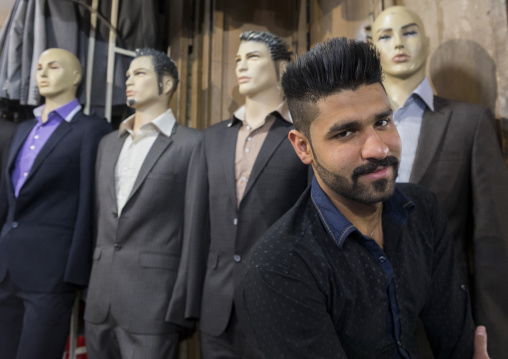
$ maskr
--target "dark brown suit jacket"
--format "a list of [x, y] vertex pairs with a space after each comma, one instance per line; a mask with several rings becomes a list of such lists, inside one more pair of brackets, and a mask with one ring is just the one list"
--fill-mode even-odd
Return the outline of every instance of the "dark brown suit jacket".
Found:
[[489, 337], [489, 353], [493, 358], [504, 357], [508, 351], [508, 258], [508, 171], [503, 160], [495, 130], [493, 118], [489, 110], [480, 106], [448, 100], [436, 96], [434, 100], [435, 112], [425, 109], [416, 156], [409, 182], [423, 185], [435, 193], [441, 206], [447, 212], [449, 229], [455, 237], [455, 246], [458, 259], [463, 273], [469, 276], [474, 315], [477, 325], [486, 325]]

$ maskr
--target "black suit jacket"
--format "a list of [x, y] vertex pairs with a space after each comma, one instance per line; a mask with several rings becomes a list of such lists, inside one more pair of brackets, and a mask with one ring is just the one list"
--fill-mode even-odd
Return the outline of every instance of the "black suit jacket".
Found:
[[29, 174], [16, 199], [11, 178], [18, 153], [35, 123], [35, 119], [23, 122], [18, 127], [13, 139], [4, 178], [0, 191], [7, 199], [8, 209], [0, 237], [0, 283], [8, 272], [11, 279], [17, 287], [23, 290], [35, 292], [60, 292], [72, 290], [75, 285], [87, 286], [91, 264], [92, 246], [92, 214], [94, 167], [97, 147], [101, 137], [112, 129], [106, 121], [94, 117], [90, 117], [78, 112], [70, 122], [63, 121], [50, 137], [36, 158]]
[[[16, 123], [0, 118], [0, 183], [2, 182], [4, 177], [3, 174], [7, 161], [11, 142], [13, 136], [17, 125]], [[3, 219], [5, 218], [7, 211], [7, 199], [5, 195], [0, 192], [0, 223], [3, 223]], [[0, 186], [1, 189], [1, 183]]]
[[496, 134], [493, 119], [489, 110], [480, 106], [448, 100], [435, 96], [434, 101], [435, 111], [426, 110], [423, 116], [422, 125], [415, 160], [410, 178], [410, 182], [422, 185], [435, 193], [441, 206], [447, 214], [450, 232], [454, 235], [456, 252], [463, 272], [469, 274], [474, 316], [477, 324], [486, 325], [489, 335], [489, 354], [493, 357], [504, 357], [508, 351], [508, 286], [506, 282], [508, 275], [508, 171], [503, 160]]
[[170, 309], [168, 320], [182, 324], [183, 318], [174, 315], [180, 312], [186, 319], [199, 318], [201, 331], [213, 335], [220, 335], [225, 329], [232, 313], [233, 303], [242, 317], [243, 309], [240, 286], [245, 272], [245, 259], [252, 247], [266, 230], [294, 204], [309, 183], [309, 168], [299, 160], [287, 136], [293, 125], [278, 117], [269, 131], [255, 162], [243, 197], [237, 209], [235, 173], [235, 151], [238, 132], [241, 126], [240, 122], [224, 121], [209, 128], [205, 131], [201, 149], [191, 163], [193, 173], [189, 187], [189, 200], [194, 203], [193, 214], [186, 219], [186, 231], [180, 271]]

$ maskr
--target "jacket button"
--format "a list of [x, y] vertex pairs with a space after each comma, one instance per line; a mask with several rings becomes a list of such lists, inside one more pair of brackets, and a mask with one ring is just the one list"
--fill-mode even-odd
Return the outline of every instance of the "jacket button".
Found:
[[238, 219], [236, 218], [234, 218], [233, 223], [235, 225], [239, 224], [238, 223]]
[[234, 261], [238, 263], [241, 262], [241, 256], [237, 254], [236, 253], [233, 257]]
[[18, 228], [19, 224], [18, 222], [12, 222], [11, 227], [14, 228]]
[[121, 245], [119, 243], [115, 243], [114, 246], [115, 251], [119, 251], [121, 249]]
[[113, 218], [117, 218], [118, 217], [118, 213], [116, 212], [112, 212]]

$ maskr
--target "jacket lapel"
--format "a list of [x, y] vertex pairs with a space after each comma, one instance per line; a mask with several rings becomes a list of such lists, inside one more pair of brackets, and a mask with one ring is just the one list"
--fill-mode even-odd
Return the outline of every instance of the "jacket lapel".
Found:
[[117, 199], [116, 196], [116, 180], [115, 176], [116, 166], [121, 151], [123, 147], [125, 141], [128, 135], [127, 132], [122, 135], [115, 138], [110, 149], [109, 150], [110, 152], [102, 155], [104, 159], [104, 168], [107, 172], [108, 184], [108, 189], [111, 196], [114, 200], [115, 208], [116, 208]]
[[35, 159], [29, 174], [27, 178], [27, 183], [34, 175], [45, 159], [51, 152], [57, 144], [61, 142], [62, 138], [72, 131], [72, 125], [64, 120], [58, 126], [48, 139]]
[[236, 176], [235, 171], [235, 163], [236, 149], [238, 134], [241, 124], [237, 119], [237, 123], [223, 131], [224, 137], [222, 140], [221, 151], [218, 161], [222, 162], [224, 174], [223, 178], [231, 200], [235, 208], [237, 204], [236, 184], [235, 180]]
[[139, 188], [144, 181], [151, 170], [159, 158], [164, 152], [169, 145], [173, 142], [173, 137], [175, 132], [174, 130], [172, 136], [168, 138], [160, 132], [156, 139], [149, 151], [141, 167], [132, 189], [128, 199], [127, 199], [124, 209], [130, 200]]
[[442, 139], [446, 132], [452, 112], [450, 108], [446, 106], [446, 101], [436, 96], [434, 100], [435, 111], [433, 112], [426, 108], [423, 117], [417, 149], [410, 179], [410, 183], [420, 183], [429, 166], [434, 159]]
[[283, 140], [287, 139], [288, 133], [288, 126], [292, 125], [281, 119], [277, 118], [270, 129], [256, 159], [243, 196], [244, 199], [251, 188], [252, 188], [256, 181], [275, 151], [279, 146]]
[[20, 124], [16, 132], [12, 142], [8, 158], [7, 165], [5, 173], [5, 179], [9, 189], [9, 193], [14, 193], [14, 190], [11, 177], [15, 162], [22, 147], [28, 135], [35, 125], [37, 120], [33, 119]]

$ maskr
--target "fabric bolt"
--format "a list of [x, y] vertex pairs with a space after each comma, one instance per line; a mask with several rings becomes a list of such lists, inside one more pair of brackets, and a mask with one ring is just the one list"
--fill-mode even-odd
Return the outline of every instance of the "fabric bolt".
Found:
[[[314, 191], [307, 190], [291, 210], [269, 229], [252, 252], [244, 282], [243, 298], [259, 346], [267, 358], [375, 358], [384, 359], [402, 357], [418, 357], [416, 326], [419, 318], [424, 322], [436, 358], [471, 358], [473, 353], [473, 334], [474, 330], [467, 288], [456, 267], [453, 249], [453, 240], [446, 230], [446, 218], [438, 208], [435, 196], [423, 188], [410, 184], [399, 184], [392, 197], [383, 203], [383, 223], [384, 254], [376, 258], [366, 246], [366, 238], [347, 221], [342, 223], [338, 239], [333, 237], [322, 221], [321, 204], [313, 198]], [[395, 294], [400, 312], [400, 333], [389, 334], [387, 316], [391, 308], [387, 293], [389, 278], [381, 266], [389, 262], [392, 268]]]
[[151, 147], [160, 133], [167, 137], [171, 137], [171, 133], [176, 121], [176, 120], [170, 108], [169, 110], [157, 117], [151, 122], [140, 127], [136, 135], [133, 130], [135, 115], [131, 116], [122, 122], [119, 129], [118, 136], [121, 136], [127, 132], [129, 133], [125, 141], [116, 164], [115, 176], [118, 214], [121, 212], [131, 192], [140, 169]]
[[70, 122], [75, 114], [82, 109], [76, 99], [50, 112], [45, 123], [42, 122], [42, 115], [45, 105], [36, 108], [33, 112], [37, 122], [30, 132], [17, 157], [12, 174], [12, 182], [15, 190], [14, 194], [17, 197], [21, 188], [25, 182], [36, 158], [47, 141], [62, 121]]
[[425, 108], [428, 108], [434, 112], [432, 87], [426, 77], [408, 98], [403, 106], [394, 112], [393, 119], [401, 138], [403, 150], [401, 156], [399, 169], [398, 173], [397, 182], [409, 182], [409, 180], [416, 154], [420, 133], [422, 118]]

